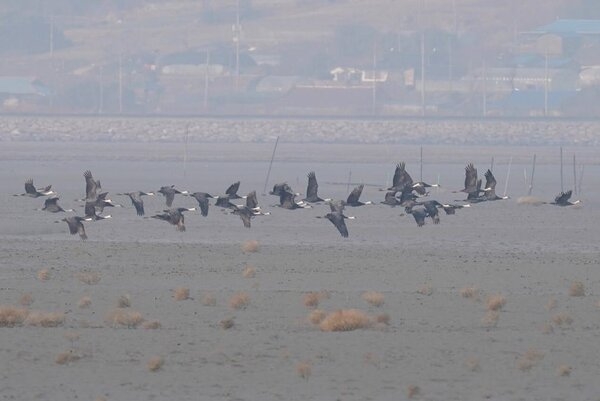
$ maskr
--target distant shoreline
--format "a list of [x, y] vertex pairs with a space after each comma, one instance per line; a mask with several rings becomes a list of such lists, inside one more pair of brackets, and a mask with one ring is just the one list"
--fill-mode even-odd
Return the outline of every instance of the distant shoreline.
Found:
[[512, 119], [488, 118], [484, 119], [446, 118], [374, 118], [246, 117], [179, 117], [155, 116], [151, 117], [129, 116], [12, 116], [0, 116], [0, 141], [55, 141], [64, 142], [79, 141], [102, 142], [184, 142], [253, 143], [271, 142], [278, 137], [287, 142], [298, 143], [403, 144], [480, 145], [600, 146], [600, 119]]

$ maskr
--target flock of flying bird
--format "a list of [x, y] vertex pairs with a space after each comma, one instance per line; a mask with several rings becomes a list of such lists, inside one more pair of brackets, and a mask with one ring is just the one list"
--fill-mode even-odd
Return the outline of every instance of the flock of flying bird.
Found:
[[[406, 214], [412, 215], [419, 227], [423, 226], [427, 218], [431, 218], [434, 224], [440, 223], [439, 209], [443, 209], [446, 214], [454, 214], [457, 209], [468, 207], [475, 203], [508, 199], [506, 196], [498, 196], [495, 191], [496, 181], [491, 170], [487, 170], [485, 174], [486, 183], [482, 190], [482, 179], [478, 178], [477, 170], [471, 162], [465, 168], [465, 179], [464, 188], [453, 193], [467, 193], [463, 204], [446, 204], [433, 200], [422, 200], [429, 195], [427, 188], [439, 186], [420, 181], [414, 181], [406, 170], [405, 162], [401, 162], [396, 166], [391, 187], [381, 190], [386, 192], [384, 200], [379, 203], [393, 207], [397, 206], [404, 207]], [[172, 207], [176, 195], [192, 196], [197, 202], [202, 216], [208, 216], [210, 199], [214, 199], [214, 205], [240, 217], [245, 227], [251, 228], [251, 219], [257, 216], [271, 214], [260, 209], [255, 190], [242, 197], [237, 194], [240, 184], [239, 180], [227, 188], [224, 195], [216, 196], [203, 192], [179, 191], [174, 185], [161, 187], [157, 192], [164, 195], [167, 209], [150, 217], [167, 222], [175, 226], [178, 231], [185, 231], [185, 224], [184, 212], [196, 210], [196, 208]], [[327, 219], [336, 227], [342, 237], [348, 237], [348, 229], [344, 220], [356, 218], [344, 214], [345, 207], [357, 207], [374, 203], [360, 201], [364, 185], [360, 185], [353, 189], [346, 200], [335, 200], [319, 198], [317, 181], [315, 172], [309, 172], [306, 195], [302, 200], [296, 201], [296, 194], [287, 183], [275, 184], [270, 194], [279, 197], [279, 207], [290, 210], [308, 208], [313, 204], [327, 202], [331, 211], [325, 215], [316, 217]], [[102, 192], [100, 181], [94, 179], [90, 171], [86, 170], [83, 175], [85, 179], [85, 198], [78, 200], [84, 203], [84, 216], [69, 216], [60, 220], [67, 223], [71, 235], [79, 234], [82, 240], [88, 239], [82, 222], [108, 219], [112, 216], [102, 214], [106, 207], [124, 207], [108, 198], [108, 192]], [[58, 203], [59, 198], [50, 185], [44, 188], [36, 189], [31, 178], [25, 182], [25, 193], [17, 195], [35, 198], [46, 196], [43, 208], [39, 210], [55, 213], [75, 211], [72, 209], [63, 209]], [[145, 216], [144, 204], [142, 197], [156, 195], [152, 192], [136, 191], [116, 194], [129, 197], [139, 216]], [[572, 191], [559, 193], [551, 204], [562, 206], [574, 205], [581, 201], [569, 202]], [[231, 201], [238, 199], [245, 199], [245, 204], [239, 205]]]

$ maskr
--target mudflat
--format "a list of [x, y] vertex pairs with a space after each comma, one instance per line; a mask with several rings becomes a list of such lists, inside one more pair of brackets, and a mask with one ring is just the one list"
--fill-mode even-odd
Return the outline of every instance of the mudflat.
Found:
[[[493, 161], [500, 195], [506, 187], [510, 199], [473, 205], [419, 228], [404, 209], [380, 204], [397, 162], [405, 161], [414, 179], [421, 178], [419, 146], [281, 143], [264, 190], [273, 143], [196, 143], [188, 144], [111, 142], [107, 143], [3, 142], [0, 161], [0, 256], [0, 355], [0, 397], [4, 399], [78, 400], [391, 400], [404, 399], [441, 400], [597, 400], [600, 351], [597, 344], [600, 327], [599, 167], [593, 147], [564, 149], [563, 189], [573, 188], [572, 154], [577, 154], [576, 176], [581, 177], [580, 205], [565, 208], [536, 202], [551, 202], [560, 190], [559, 150], [555, 147], [424, 146], [423, 180], [442, 185], [430, 191], [429, 198], [460, 204], [465, 163], [473, 161], [481, 177]], [[149, 217], [165, 208], [164, 197], [145, 197], [146, 217], [137, 216], [128, 198], [117, 193], [136, 190], [155, 191], [163, 185], [218, 195], [239, 179], [241, 196], [256, 189], [261, 207], [271, 215], [254, 217], [250, 230], [243, 227], [240, 218], [211, 205], [207, 218], [196, 211], [186, 212], [185, 233], [164, 222]], [[62, 206], [82, 215], [83, 170], [90, 169], [113, 200], [125, 207], [105, 209], [112, 219], [85, 223], [88, 241], [70, 235], [61, 215], [41, 211], [43, 200], [11, 195], [23, 192], [23, 182], [31, 176], [38, 187], [53, 184]], [[296, 191], [305, 194], [307, 172], [316, 171], [321, 197], [343, 199], [358, 183], [366, 183], [361, 199], [375, 204], [346, 209], [349, 238], [344, 239], [323, 216], [330, 208], [324, 203], [293, 211], [276, 208], [277, 198], [266, 193], [274, 183], [285, 181]], [[328, 331], [315, 313], [353, 310], [361, 318], [341, 331]], [[533, 153], [537, 158], [532, 198], [519, 199], [527, 193]], [[195, 207], [195, 199], [176, 195], [175, 206]], [[6, 320], [11, 310], [17, 321]]]

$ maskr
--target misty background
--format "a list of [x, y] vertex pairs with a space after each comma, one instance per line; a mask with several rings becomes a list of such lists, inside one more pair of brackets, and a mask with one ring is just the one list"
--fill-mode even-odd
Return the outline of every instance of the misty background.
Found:
[[525, 116], [596, 117], [600, 108], [600, 3], [593, 0], [508, 1], [468, 0], [379, 0], [366, 2], [354, 0], [186, 0], [170, 1], [110, 0], [86, 2], [75, 0], [4, 0], [0, 5], [0, 113], [5, 114], [33, 113], [46, 114], [203, 115], [328, 116]]

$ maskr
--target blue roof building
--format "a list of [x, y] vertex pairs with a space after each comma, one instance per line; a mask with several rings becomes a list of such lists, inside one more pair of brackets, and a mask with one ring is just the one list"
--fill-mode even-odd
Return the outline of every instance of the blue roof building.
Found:
[[35, 77], [28, 77], [0, 76], [0, 95], [31, 95], [46, 96], [50, 94], [50, 89]]

